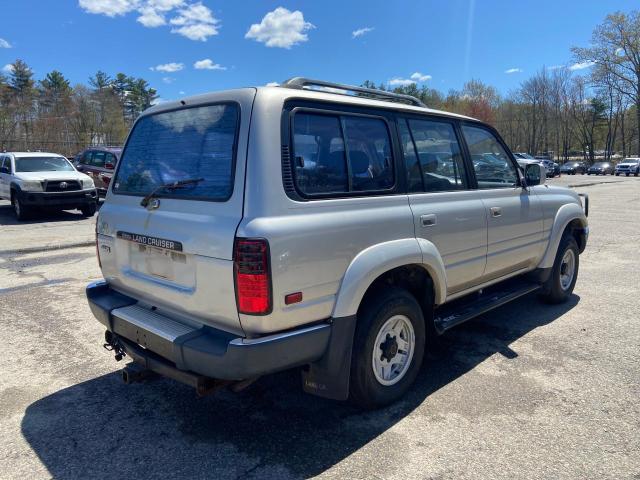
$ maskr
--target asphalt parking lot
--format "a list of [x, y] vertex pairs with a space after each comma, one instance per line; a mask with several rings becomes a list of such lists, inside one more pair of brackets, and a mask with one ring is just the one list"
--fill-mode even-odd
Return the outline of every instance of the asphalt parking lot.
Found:
[[640, 218], [640, 178], [575, 176], [549, 180], [550, 184], [570, 185], [591, 197], [589, 246], [580, 259], [580, 275], [571, 301], [559, 306], [541, 305], [533, 294], [448, 332], [428, 358], [414, 388], [405, 399], [386, 409], [367, 413], [301, 393], [299, 374], [291, 371], [263, 378], [238, 395], [225, 391], [198, 400], [191, 388], [164, 379], [127, 387], [118, 374], [125, 362], [118, 363], [102, 347], [103, 330], [88, 310], [83, 291], [85, 284], [100, 277], [92, 245], [94, 220], [70, 212], [17, 224], [7, 203], [0, 202], [0, 454], [0, 478], [210, 478], [217, 479], [280, 478], [491, 479], [496, 478], [640, 479]]

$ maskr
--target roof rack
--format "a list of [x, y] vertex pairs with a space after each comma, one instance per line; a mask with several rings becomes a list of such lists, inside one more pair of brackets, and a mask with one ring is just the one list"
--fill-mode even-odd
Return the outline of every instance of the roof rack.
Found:
[[[308, 87], [318, 87], [326, 89], [332, 89], [328, 91], [331, 93], [348, 96], [355, 96], [346, 92], [354, 92], [370, 98], [375, 98], [383, 100], [399, 102], [426, 108], [425, 104], [414, 96], [404, 94], [400, 94], [386, 91], [324, 81], [311, 79], [302, 77], [295, 77], [285, 81], [279, 87], [314, 90]], [[341, 90], [342, 92], [334, 91]]]

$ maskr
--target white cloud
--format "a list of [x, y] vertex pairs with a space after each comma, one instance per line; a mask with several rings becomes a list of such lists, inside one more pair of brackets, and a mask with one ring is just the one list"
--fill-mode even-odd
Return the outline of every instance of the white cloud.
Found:
[[219, 64], [214, 63], [212, 60], [207, 58], [202, 60], [196, 61], [193, 65], [194, 68], [200, 70], [227, 70], [227, 68]]
[[265, 43], [266, 47], [276, 47], [289, 49], [294, 45], [307, 41], [308, 39], [306, 32], [316, 27], [312, 24], [305, 21], [301, 11], [296, 11], [292, 12], [283, 7], [278, 7], [273, 11], [266, 14], [259, 24], [252, 24], [244, 37], [248, 39], [253, 39], [259, 42]]
[[374, 30], [374, 28], [372, 27], [364, 27], [353, 31], [352, 34], [352, 38], [357, 38], [362, 36]]
[[511, 68], [506, 70], [503, 72], [506, 74], [522, 73], [524, 71], [520, 68]]
[[7, 49], [12, 48], [11, 44], [6, 40], [2, 38], [0, 38], [0, 48], [5, 48]]
[[170, 73], [176, 72], [184, 69], [184, 64], [182, 63], [170, 62], [172, 63], [161, 64], [154, 67], [150, 67], [150, 70], [155, 71], [159, 71], [163, 72]]
[[190, 4], [178, 10], [178, 15], [170, 20], [170, 24], [175, 27], [170, 31], [184, 36], [192, 40], [206, 41], [209, 36], [217, 35], [219, 21], [213, 15], [211, 10], [200, 2], [196, 3]]
[[279, 83], [277, 82], [268, 82], [265, 86], [271, 87], [275, 86], [279, 86]]
[[[186, 0], [79, 0], [79, 6], [88, 13], [105, 15], [111, 17], [122, 15], [135, 11], [140, 14], [137, 18], [138, 22], [147, 28], [155, 28], [169, 24], [173, 27], [170, 32], [179, 34], [193, 40], [206, 41], [208, 37], [217, 34], [219, 21], [214, 16], [212, 11], [200, 2], [191, 3]], [[171, 19], [167, 22], [167, 15], [173, 15]]]
[[433, 77], [430, 75], [423, 75], [423, 74], [419, 72], [414, 72], [409, 78], [418, 82], [424, 82], [431, 79]]
[[546, 68], [549, 70], [556, 70], [561, 69], [565, 67], [565, 65], [553, 65]]
[[594, 63], [596, 62], [586, 61], [585, 62], [581, 62], [575, 63], [570, 66], [569, 65], [569, 70], [573, 71], [585, 69], [591, 67], [596, 64]]
[[157, 10], [151, 7], [143, 7], [138, 11], [142, 14], [137, 18], [137, 21], [146, 27], [153, 28], [165, 25], [166, 21], [163, 14]]
[[126, 14], [134, 10], [138, 4], [138, 0], [79, 0], [79, 6], [88, 13], [97, 14], [101, 14], [113, 17]]
[[165, 84], [169, 84], [173, 83], [175, 79], [171, 77], [163, 77], [162, 80]]
[[9, 74], [13, 73], [14, 69], [14, 66], [11, 64], [7, 64], [0, 70], [4, 73]]
[[420, 72], [414, 72], [409, 78], [395, 77], [388, 81], [389, 86], [407, 86], [413, 84], [422, 83], [432, 79], [432, 76], [423, 74]]
[[185, 95], [185, 91], [179, 91], [180, 96], [181, 95]]
[[396, 77], [397, 78], [393, 78], [387, 83], [392, 86], [407, 86], [411, 84], [415, 84], [416, 82], [415, 80], [407, 79]]

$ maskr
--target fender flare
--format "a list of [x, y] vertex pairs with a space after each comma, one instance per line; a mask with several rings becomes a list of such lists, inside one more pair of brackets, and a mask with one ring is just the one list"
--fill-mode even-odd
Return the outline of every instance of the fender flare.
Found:
[[412, 237], [385, 242], [371, 246], [361, 252], [354, 258], [344, 274], [337, 297], [333, 312], [331, 317], [337, 318], [355, 315], [362, 300], [367, 290], [374, 280], [384, 273], [395, 268], [411, 264], [422, 265], [430, 275], [434, 284], [435, 304], [443, 303], [446, 296], [446, 276], [443, 262], [435, 246], [427, 240]]
[[581, 206], [574, 203], [564, 205], [558, 209], [552, 226], [546, 251], [538, 268], [552, 268], [560, 241], [567, 225], [574, 220], [579, 220], [583, 228], [587, 227], [588, 223]]

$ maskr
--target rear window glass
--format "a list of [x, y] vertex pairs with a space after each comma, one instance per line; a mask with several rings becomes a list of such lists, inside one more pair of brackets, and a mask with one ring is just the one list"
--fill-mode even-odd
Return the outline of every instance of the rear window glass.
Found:
[[386, 123], [380, 118], [303, 113], [297, 113], [294, 118], [294, 168], [297, 187], [303, 194], [315, 195], [388, 190], [394, 186], [394, 174], [389, 133]]
[[158, 192], [158, 197], [185, 198], [194, 198], [219, 201], [227, 200], [231, 195], [233, 187], [233, 173], [237, 128], [239, 117], [238, 107], [234, 103], [191, 108], [156, 114], [141, 118], [135, 125], [121, 158], [119, 167], [112, 191], [121, 194], [145, 195], [163, 185], [185, 180], [198, 179], [197, 183], [179, 188]]

